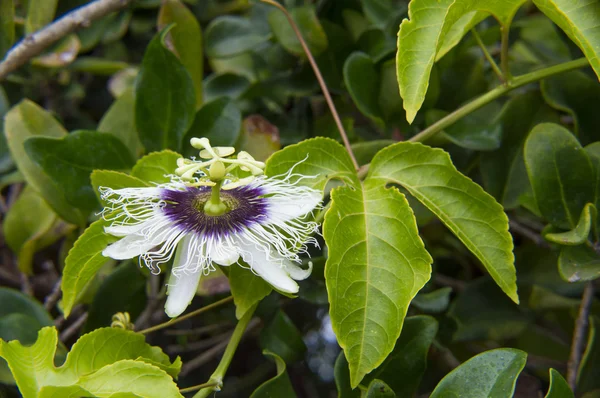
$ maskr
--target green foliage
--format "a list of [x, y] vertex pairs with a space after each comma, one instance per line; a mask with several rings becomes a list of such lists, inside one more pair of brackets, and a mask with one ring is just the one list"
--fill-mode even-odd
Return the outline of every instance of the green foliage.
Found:
[[[328, 46], [327, 37], [317, 17], [314, 6], [302, 6], [290, 10], [291, 16], [298, 26], [312, 54], [316, 56], [326, 50]], [[288, 51], [293, 54], [305, 57], [303, 49], [285, 15], [280, 10], [274, 10], [269, 13], [268, 19], [270, 26], [277, 41]]]
[[51, 397], [73, 392], [106, 396], [119, 393], [141, 394], [148, 397], [181, 396], [172, 380], [179, 372], [182, 362], [178, 359], [172, 363], [160, 349], [146, 344], [142, 336], [132, 332], [113, 328], [99, 329], [80, 338], [67, 356], [65, 364], [57, 368], [53, 364], [58, 336], [55, 328], [46, 327], [39, 331], [37, 342], [26, 348], [17, 341], [10, 342], [0, 341], [0, 356], [6, 360], [24, 397]]
[[286, 370], [286, 364], [279, 356], [266, 350], [262, 353], [272, 358], [275, 362], [277, 369], [277, 375], [273, 378], [263, 383], [252, 393], [251, 398], [288, 397], [292, 398], [297, 396], [292, 388], [290, 380]]
[[574, 398], [574, 395], [572, 391], [565, 380], [559, 372], [554, 369], [550, 369], [550, 386], [546, 395], [545, 398]]

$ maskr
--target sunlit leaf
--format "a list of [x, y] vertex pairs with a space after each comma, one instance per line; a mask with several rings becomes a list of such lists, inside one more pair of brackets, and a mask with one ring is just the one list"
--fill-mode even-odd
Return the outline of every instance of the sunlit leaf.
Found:
[[182, 156], [175, 152], [168, 150], [164, 150], [159, 152], [153, 152], [143, 157], [137, 161], [132, 170], [131, 175], [148, 183], [166, 183], [171, 181], [169, 175], [173, 175], [177, 166], [177, 160]]
[[587, 241], [592, 225], [596, 225], [597, 212], [595, 206], [589, 202], [582, 210], [578, 223], [571, 231], [564, 232], [549, 233], [543, 236], [548, 240], [552, 242], [564, 245], [579, 245]]

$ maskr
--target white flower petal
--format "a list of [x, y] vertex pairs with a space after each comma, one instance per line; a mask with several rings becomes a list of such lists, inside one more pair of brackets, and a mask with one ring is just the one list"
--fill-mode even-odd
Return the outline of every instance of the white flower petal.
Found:
[[255, 273], [278, 290], [287, 293], [297, 293], [299, 289], [298, 285], [280, 264], [269, 259], [264, 251], [258, 249], [255, 245], [251, 244], [241, 243], [240, 252], [245, 262], [247, 262]]
[[210, 252], [211, 260], [217, 264], [225, 266], [229, 266], [234, 263], [237, 262], [240, 256], [236, 248], [231, 246], [223, 245], [222, 246], [220, 241], [217, 245], [218, 247], [217, 249]]
[[280, 195], [275, 195], [267, 198], [269, 205], [269, 211], [270, 215], [275, 216], [280, 221], [287, 221], [292, 219], [301, 217], [310, 212], [317, 206], [318, 206], [322, 199], [322, 194], [317, 191], [312, 192], [305, 192], [292, 200], [288, 197]]
[[111, 244], [104, 249], [102, 253], [103, 256], [112, 258], [116, 260], [121, 260], [133, 258], [148, 251], [160, 243], [143, 236], [134, 234], [127, 236], [112, 244]]
[[[173, 318], [178, 316], [185, 311], [195, 296], [200, 278], [203, 270], [199, 269], [195, 272], [184, 272], [177, 275], [172, 273], [169, 280], [168, 297], [165, 306], [165, 311], [169, 317]], [[190, 250], [190, 242], [193, 237], [192, 235], [188, 235], [182, 239], [178, 246], [177, 251], [173, 265], [173, 268], [179, 267], [186, 264], [190, 261], [195, 260], [188, 257], [192, 256], [197, 256], [197, 254]]]
[[283, 264], [287, 273], [295, 280], [303, 280], [307, 278], [311, 275], [313, 267], [312, 261], [308, 261], [308, 269], [304, 269], [295, 263], [286, 259]]

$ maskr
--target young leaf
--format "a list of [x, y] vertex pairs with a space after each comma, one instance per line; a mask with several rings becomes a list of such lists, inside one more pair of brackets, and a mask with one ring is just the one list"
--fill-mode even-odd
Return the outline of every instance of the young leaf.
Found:
[[583, 52], [599, 79], [600, 79], [600, 34], [600, 3], [596, 0], [582, 0], [578, 2], [575, 7], [571, 0], [534, 0], [534, 4], [547, 16], [563, 30], [569, 37]]
[[243, 268], [237, 264], [233, 264], [228, 268], [229, 272], [228, 277], [232, 295], [236, 306], [236, 318], [240, 319], [252, 308], [265, 297], [271, 293], [273, 287], [249, 270]]
[[438, 322], [431, 316], [413, 316], [405, 319], [401, 334], [393, 350], [381, 365], [367, 376], [366, 380], [374, 380], [378, 379], [386, 383], [398, 397], [411, 397], [416, 395], [427, 366], [427, 356], [431, 345], [438, 331]]
[[596, 225], [597, 212], [595, 206], [589, 202], [582, 210], [578, 223], [572, 230], [560, 233], [549, 233], [543, 236], [547, 239], [552, 242], [564, 245], [579, 245], [587, 241], [592, 225]]
[[184, 146], [183, 151], [184, 155], [189, 156], [197, 156], [198, 150], [194, 148], [189, 144], [191, 138], [198, 137], [204, 137], [208, 138], [213, 146], [234, 146], [239, 139], [242, 123], [242, 115], [240, 111], [233, 101], [227, 97], [222, 97], [204, 104], [196, 114], [193, 124], [187, 132], [183, 142]]
[[561, 277], [568, 282], [577, 282], [594, 280], [600, 276], [600, 258], [593, 249], [585, 245], [569, 246], [562, 247], [558, 261], [558, 267]]
[[440, 149], [436, 149], [417, 143], [402, 142], [391, 146], [379, 152], [371, 164], [368, 178], [381, 180], [400, 184], [439, 218], [465, 245], [483, 264], [495, 281], [512, 300], [518, 302], [512, 238], [508, 230], [508, 219], [501, 206], [478, 185], [456, 170], [448, 154]]
[[130, 152], [119, 139], [114, 136], [93, 131], [80, 130], [72, 133], [61, 139], [41, 137], [32, 137], [25, 142], [25, 148], [29, 157], [37, 163], [57, 184], [65, 193], [66, 198], [70, 203], [79, 208], [90, 211], [97, 207], [98, 203], [90, 181], [90, 174], [95, 169], [103, 169], [122, 170], [132, 168], [134, 161]]
[[514, 391], [517, 377], [525, 366], [527, 354], [521, 350], [503, 348], [484, 352], [470, 359], [444, 377], [436, 387], [430, 398], [440, 398], [450, 396], [459, 396], [463, 398], [478, 398], [482, 397], [495, 398], [504, 398], [512, 396]]
[[175, 152], [168, 150], [164, 150], [159, 152], [154, 152], [147, 155], [138, 160], [132, 169], [131, 176], [139, 179], [148, 183], [166, 183], [171, 181], [168, 175], [172, 175], [177, 167], [177, 160], [182, 156]]
[[260, 385], [252, 394], [250, 398], [288, 397], [291, 398], [297, 397], [293, 389], [288, 375], [286, 371], [286, 363], [277, 355], [265, 350], [263, 354], [270, 357], [275, 361], [277, 369], [277, 375], [273, 378]]
[[111, 243], [119, 239], [109, 235], [104, 232], [104, 228], [107, 224], [106, 220], [100, 219], [90, 225], [78, 239], [65, 260], [65, 267], [63, 271], [63, 276], [61, 289], [63, 293], [63, 299], [62, 304], [65, 317], [69, 315], [78, 298], [103, 264], [109, 260], [100, 253]]
[[323, 229], [329, 252], [325, 274], [330, 306], [330, 315], [333, 329], [349, 363], [351, 385], [354, 389], [367, 373], [378, 367], [393, 349], [401, 330], [410, 301], [430, 278], [432, 260], [419, 237], [414, 216], [404, 196], [395, 188], [387, 189], [380, 180], [368, 179], [363, 185], [338, 187], [332, 191], [332, 204], [326, 215]]
[[186, 68], [190, 75], [194, 84], [195, 95], [196, 99], [196, 110], [200, 107], [202, 103], [203, 56], [203, 49], [201, 28], [194, 14], [179, 0], [168, 0], [163, 2], [159, 12], [157, 25], [161, 29], [170, 24], [175, 24], [169, 32], [167, 40], [171, 42], [181, 62]]
[[358, 184], [358, 179], [351, 160], [344, 147], [334, 140], [321, 137], [317, 138], [309, 139], [297, 144], [288, 146], [282, 150], [277, 152], [270, 157], [266, 163], [265, 174], [269, 176], [284, 175], [293, 168], [293, 173], [303, 176], [309, 176], [310, 178], [302, 178], [298, 183], [322, 190], [331, 179], [341, 180], [353, 184]]
[[[451, 28], [464, 16], [474, 11], [480, 11], [491, 14], [507, 29], [515, 13], [526, 0], [491, 1], [487, 0], [417, 0], [409, 2], [409, 18], [402, 21], [398, 35], [397, 70], [398, 82], [403, 100], [407, 120], [412, 123], [425, 98], [432, 66]], [[472, 20], [464, 20], [460, 23], [467, 27], [482, 16], [481, 14]]]
[[8, 145], [13, 159], [29, 184], [42, 195], [42, 196], [61, 218], [71, 223], [81, 225], [85, 224], [85, 217], [83, 213], [69, 204], [62, 189], [40, 166], [30, 159], [24, 147], [24, 142], [31, 137], [48, 137], [61, 138], [67, 135], [66, 131], [51, 115], [36, 104], [28, 100], [23, 100], [6, 114], [4, 127]]
[[136, 84], [135, 120], [140, 139], [146, 149], [150, 151], [156, 151], [168, 148], [178, 151], [181, 147], [183, 136], [192, 123], [195, 112], [196, 102], [193, 81], [185, 67], [174, 54], [165, 47], [165, 37], [171, 27], [167, 27], [155, 36], [146, 49]]
[[181, 362], [179, 358], [172, 364], [168, 358], [158, 347], [152, 347], [145, 343], [143, 336], [133, 332], [115, 328], [103, 328], [83, 336], [75, 343], [64, 364], [57, 369], [53, 364], [58, 341], [58, 334], [55, 328], [46, 327], [39, 332], [37, 341], [31, 346], [24, 347], [18, 341], [8, 342], [0, 341], [0, 356], [7, 361], [24, 398], [55, 396], [60, 392], [64, 393], [83, 390], [96, 396], [111, 396], [117, 394], [131, 393], [146, 397], [182, 397], [171, 377], [176, 377], [181, 367]]
[[572, 133], [560, 125], [549, 123], [543, 123], [536, 126], [531, 132], [525, 143], [524, 153], [527, 170], [537, 204], [542, 215], [551, 223], [556, 226], [567, 230], [575, 228], [581, 212], [586, 203], [594, 203], [595, 195], [595, 185], [589, 182], [596, 180], [592, 164], [589, 157]]
[[550, 385], [547, 393], [545, 398], [574, 398], [574, 394], [564, 378], [557, 370], [551, 368], [549, 372], [550, 374]]

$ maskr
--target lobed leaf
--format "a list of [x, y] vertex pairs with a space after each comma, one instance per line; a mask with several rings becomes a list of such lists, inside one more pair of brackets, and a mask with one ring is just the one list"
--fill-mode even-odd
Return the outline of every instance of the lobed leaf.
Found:
[[323, 229], [329, 252], [325, 274], [330, 306], [330, 315], [333, 329], [349, 363], [351, 384], [354, 389], [365, 375], [380, 365], [393, 349], [400, 332], [410, 301], [430, 278], [432, 260], [419, 237], [414, 216], [404, 196], [397, 189], [386, 189], [381, 180], [368, 178], [363, 185], [338, 187], [332, 191], [332, 204], [326, 215]]
[[455, 168], [448, 154], [440, 149], [436, 149], [417, 143], [403, 142], [391, 146], [379, 152], [371, 164], [368, 178], [399, 184], [438, 217], [465, 245], [483, 264], [495, 281], [513, 301], [518, 302], [512, 238], [508, 230], [508, 219], [501, 206], [478, 185], [462, 174]]

